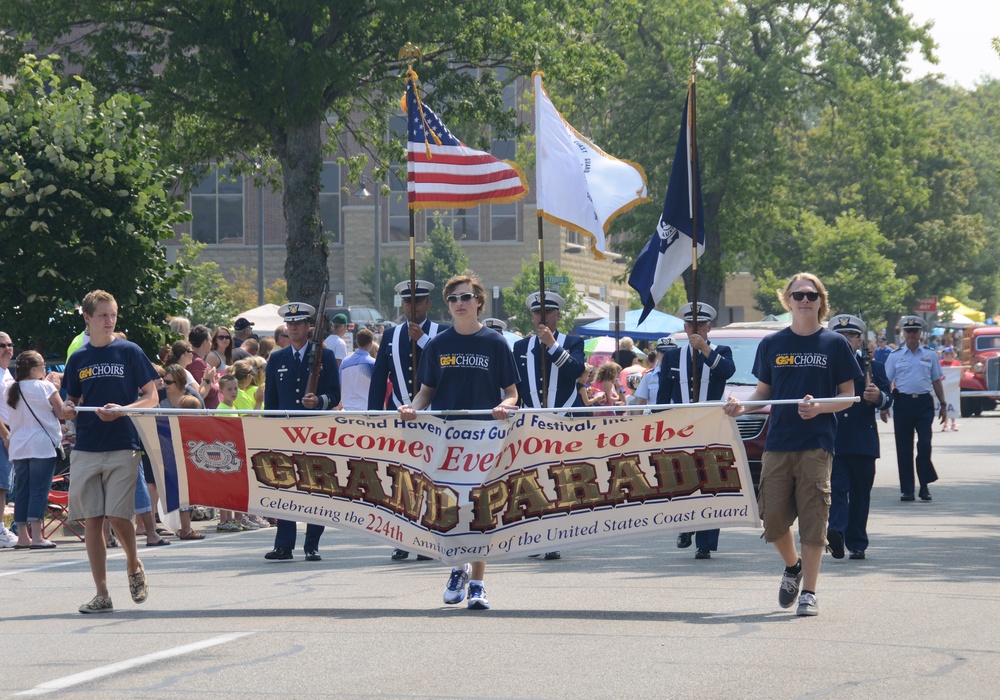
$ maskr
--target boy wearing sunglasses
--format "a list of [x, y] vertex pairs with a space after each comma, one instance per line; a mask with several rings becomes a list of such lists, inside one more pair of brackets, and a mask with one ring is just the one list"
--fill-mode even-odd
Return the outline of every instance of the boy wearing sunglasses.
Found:
[[[837, 424], [834, 414], [847, 408], [853, 403], [855, 380], [863, 375], [847, 339], [822, 325], [828, 311], [827, 291], [818, 277], [807, 272], [791, 276], [780, 296], [783, 307], [792, 313], [792, 325], [761, 340], [752, 372], [758, 379], [757, 388], [746, 401], [800, 399], [799, 404], [774, 405], [770, 415], [771, 424], [763, 456], [758, 504], [764, 525], [764, 539], [774, 545], [786, 564], [779, 590], [779, 606], [790, 609], [798, 599], [797, 616], [818, 616], [816, 588], [828, 526], [831, 486], [830, 482]], [[724, 411], [733, 418], [743, 414], [747, 408], [731, 396]], [[801, 559], [790, 526], [798, 518]], [[817, 404], [813, 398], [836, 398], [844, 400]]]

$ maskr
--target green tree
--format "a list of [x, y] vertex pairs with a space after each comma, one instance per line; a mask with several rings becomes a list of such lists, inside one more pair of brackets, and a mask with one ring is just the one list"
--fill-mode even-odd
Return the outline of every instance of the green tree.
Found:
[[[602, 65], [587, 56], [609, 54], [573, 24], [590, 18], [567, 0], [481, 2], [477, 0], [422, 1], [328, 0], [177, 3], [170, 0], [149, 0], [139, 3], [122, 0], [0, 0], [5, 32], [0, 42], [9, 63], [30, 39], [44, 46], [56, 46], [93, 81], [108, 91], [124, 87], [144, 95], [153, 106], [149, 113], [170, 135], [175, 161], [190, 166], [213, 159], [234, 163], [235, 171], [262, 176], [252, 156], [263, 154], [279, 166], [287, 234], [286, 277], [291, 297], [316, 302], [328, 277], [328, 245], [320, 224], [319, 196], [324, 149], [337, 153], [351, 140], [362, 152], [348, 161], [354, 180], [373, 154], [381, 167], [376, 180], [384, 180], [387, 162], [406, 162], [401, 142], [385, 140], [389, 115], [397, 113], [405, 61], [398, 58], [399, 47], [408, 39], [426, 50], [419, 68], [423, 79], [435, 90], [435, 107], [456, 120], [454, 127], [471, 143], [485, 144], [523, 130], [514, 111], [503, 106], [501, 85], [491, 72], [477, 78], [456, 69], [471, 66], [512, 66], [520, 76], [529, 73], [538, 46], [546, 46], [548, 60], [571, 60], [582, 68]], [[323, 126], [329, 126], [329, 140], [322, 142]], [[462, 123], [479, 125], [465, 133]]]
[[[533, 334], [535, 330], [530, 312], [525, 303], [526, 297], [539, 290], [539, 262], [536, 254], [531, 260], [523, 263], [520, 275], [514, 280], [512, 285], [503, 290], [503, 295], [505, 310], [508, 316], [509, 330], [516, 330], [525, 335]], [[585, 309], [582, 295], [577, 292], [575, 284], [566, 272], [550, 261], [544, 264], [545, 277], [566, 277], [567, 281], [552, 289], [563, 297], [566, 302], [562, 310], [559, 326], [559, 332], [568, 333], [573, 330], [575, 319], [582, 314]]]
[[[743, 266], [766, 241], [786, 234], [802, 205], [784, 196], [793, 178], [788, 159], [794, 154], [791, 134], [803, 127], [824, 104], [836, 103], [844, 87], [869, 75], [900, 82], [905, 58], [915, 42], [930, 50], [926, 28], [914, 27], [896, 0], [844, 0], [817, 5], [812, 1], [711, 0], [636, 2], [626, 24], [614, 24], [615, 35], [600, 35], [620, 57], [611, 79], [599, 86], [583, 80], [571, 96], [573, 83], [548, 79], [548, 85], [571, 123], [589, 130], [606, 151], [644, 164], [652, 199], [662, 197], [668, 181], [689, 74], [694, 59], [698, 93], [698, 134], [705, 206], [706, 252], [699, 262], [699, 298], [717, 306], [726, 273]], [[614, 232], [629, 231], [635, 235], [615, 237], [613, 248], [633, 260], [654, 230], [660, 207], [645, 205], [616, 220]], [[586, 3], [595, 12], [602, 12], [599, 1]]]
[[188, 307], [186, 314], [193, 324], [201, 323], [211, 328], [230, 324], [237, 313], [244, 309], [237, 307], [228, 291], [229, 284], [215, 262], [201, 262], [200, 257], [207, 245], [194, 240], [186, 234], [181, 237], [181, 248], [177, 258], [188, 270], [178, 291], [181, 297], [187, 301]]
[[[392, 305], [385, 302], [393, 298], [395, 284], [409, 278], [408, 271], [404, 271], [401, 262], [394, 256], [381, 256], [380, 261], [381, 272], [380, 287], [382, 302], [382, 308], [378, 309], [380, 313], [387, 317], [391, 316]], [[375, 302], [374, 283], [374, 262], [364, 268], [359, 278], [365, 287], [363, 293], [374, 307]]]
[[[444, 318], [450, 320], [442, 295], [445, 284], [452, 276], [464, 273], [468, 268], [468, 257], [455, 239], [452, 229], [443, 223], [440, 217], [436, 216], [427, 239], [426, 245], [419, 250], [416, 265], [416, 277], [430, 282], [434, 285], [434, 291], [430, 296], [432, 304], [429, 314], [432, 318]], [[408, 274], [404, 274], [403, 278], [408, 279]]]
[[58, 56], [42, 60], [27, 55], [20, 61], [12, 88], [0, 92], [0, 216], [0, 295], [5, 300], [4, 327], [19, 345], [61, 351], [83, 327], [75, 308], [87, 291], [100, 288], [112, 293], [119, 302], [119, 329], [151, 354], [166, 337], [165, 318], [184, 312], [184, 301], [170, 294], [181, 285], [184, 267], [168, 264], [162, 242], [174, 238], [173, 226], [185, 219], [178, 205], [168, 194], [175, 174], [160, 166], [161, 148], [142, 115], [148, 105], [141, 96], [116, 94], [101, 102], [91, 84], [77, 77], [65, 79], [54, 69]]

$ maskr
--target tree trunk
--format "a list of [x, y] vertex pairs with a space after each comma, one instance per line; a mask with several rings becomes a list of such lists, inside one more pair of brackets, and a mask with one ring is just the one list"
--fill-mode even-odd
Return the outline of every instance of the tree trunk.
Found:
[[323, 163], [321, 144], [321, 124], [314, 122], [289, 127], [282, 134], [272, 135], [283, 176], [283, 209], [287, 230], [285, 274], [288, 299], [318, 305], [323, 288], [329, 280], [328, 260], [329, 252], [319, 206], [320, 179]]

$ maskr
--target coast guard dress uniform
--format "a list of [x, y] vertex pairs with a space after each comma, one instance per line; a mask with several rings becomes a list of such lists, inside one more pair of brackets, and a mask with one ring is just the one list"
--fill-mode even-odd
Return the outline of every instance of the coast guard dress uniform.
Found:
[[[660, 362], [659, 383], [655, 404], [682, 404], [722, 400], [727, 380], [734, 375], [736, 369], [731, 348], [724, 345], [713, 346], [708, 357], [688, 345], [682, 348], [667, 348]], [[696, 559], [709, 559], [711, 551], [717, 551], [720, 532], [719, 528], [695, 532]], [[697, 324], [712, 323], [718, 314], [709, 304], [698, 303]], [[687, 303], [680, 308], [677, 315], [684, 320], [686, 325], [695, 323], [693, 304]], [[691, 545], [691, 533], [682, 533], [677, 540], [677, 547], [685, 548]], [[698, 385], [693, 382], [695, 362], [698, 368]]]
[[[876, 459], [880, 457], [880, 445], [876, 422], [878, 410], [888, 410], [893, 402], [889, 382], [882, 362], [876, 360], [871, 363], [871, 380], [879, 392], [878, 400], [873, 404], [864, 399], [837, 413], [837, 430], [831, 476], [831, 502], [827, 536], [834, 558], [843, 558], [845, 545], [852, 560], [864, 559], [869, 542], [867, 527], [871, 493], [876, 471]], [[865, 324], [857, 315], [841, 314], [831, 318], [828, 325], [829, 329], [849, 336], [853, 334], [863, 335], [868, 331]], [[866, 387], [863, 377], [855, 380], [855, 395], [864, 397]]]
[[[321, 370], [316, 389], [319, 405], [313, 410], [329, 410], [340, 404], [340, 390], [339, 371], [333, 351], [319, 346], [313, 341], [309, 341], [297, 350], [291, 345], [274, 351], [270, 354], [266, 368], [264, 409], [310, 410], [302, 406], [302, 399], [306, 394], [306, 386], [316, 351], [322, 351]], [[290, 560], [295, 546], [297, 530], [295, 521], [278, 520], [273, 551], [264, 556], [270, 560]], [[313, 306], [303, 303], [288, 303], [278, 309], [285, 323], [309, 321], [316, 311]], [[321, 558], [318, 550], [320, 537], [325, 527], [308, 523], [304, 542], [305, 560], [318, 562]]]
[[[518, 340], [512, 348], [519, 375], [517, 388], [521, 405], [530, 408], [561, 408], [578, 407], [584, 405], [579, 393], [577, 381], [585, 369], [584, 341], [581, 337], [563, 334], [553, 329], [552, 332], [556, 342], [551, 348], [545, 348], [544, 344], [534, 335]], [[558, 294], [552, 291], [545, 291], [545, 308], [561, 311], [566, 301]], [[535, 292], [527, 297], [526, 306], [534, 313], [541, 313], [540, 292]], [[542, 357], [544, 357], [548, 383], [548, 391], [543, 402]]]

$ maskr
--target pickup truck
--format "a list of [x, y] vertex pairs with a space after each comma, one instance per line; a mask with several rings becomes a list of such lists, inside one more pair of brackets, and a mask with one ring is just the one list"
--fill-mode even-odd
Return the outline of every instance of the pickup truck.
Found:
[[[960, 384], [962, 395], [960, 409], [962, 417], [977, 416], [984, 411], [995, 410], [1000, 397], [1000, 326], [981, 326], [965, 330], [963, 342], [963, 359], [967, 360], [968, 369], [964, 371]], [[995, 395], [963, 396], [968, 392], [996, 392]]]

